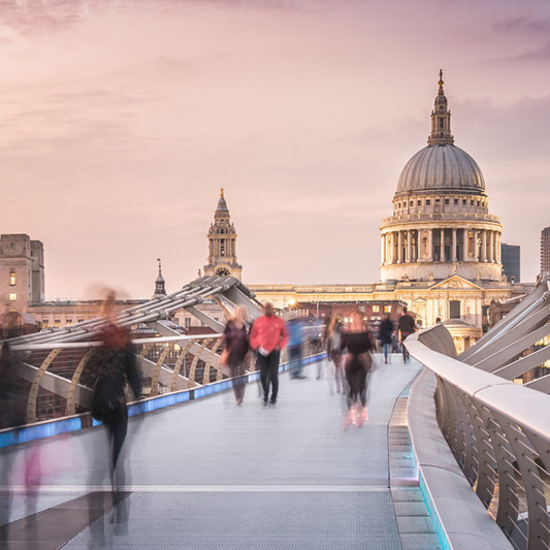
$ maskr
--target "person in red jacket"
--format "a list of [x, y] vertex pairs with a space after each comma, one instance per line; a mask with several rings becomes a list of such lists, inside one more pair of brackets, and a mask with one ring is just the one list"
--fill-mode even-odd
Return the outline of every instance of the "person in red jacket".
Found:
[[271, 386], [271, 396], [270, 403], [274, 405], [277, 401], [278, 389], [278, 369], [281, 349], [284, 348], [288, 340], [288, 332], [283, 320], [275, 315], [272, 303], [268, 302], [264, 304], [264, 315], [255, 321], [250, 332], [250, 344], [252, 349], [256, 351], [258, 365], [260, 370], [260, 377], [262, 386], [264, 393], [263, 404], [265, 407], [268, 403], [270, 384]]

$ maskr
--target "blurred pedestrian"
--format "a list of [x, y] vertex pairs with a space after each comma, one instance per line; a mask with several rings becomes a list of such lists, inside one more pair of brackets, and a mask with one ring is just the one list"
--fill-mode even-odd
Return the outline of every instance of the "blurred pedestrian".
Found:
[[[264, 315], [256, 320], [252, 327], [250, 334], [250, 344], [252, 349], [255, 350], [260, 371], [260, 376], [263, 392], [263, 405], [266, 406], [269, 401], [272, 405], [276, 404], [278, 395], [278, 372], [280, 353], [285, 346], [288, 340], [288, 333], [284, 321], [275, 315], [272, 303], [268, 302], [264, 304]], [[271, 398], [269, 399], [270, 387], [271, 389]]]
[[395, 329], [394, 324], [390, 317], [389, 312], [380, 324], [379, 329], [379, 336], [380, 343], [383, 348], [384, 358], [387, 365], [388, 357], [391, 364], [391, 357], [389, 354], [389, 350], [392, 346], [392, 342], [393, 334]]
[[[8, 341], [3, 341], [0, 347], [0, 429], [12, 428], [23, 425], [25, 421], [25, 413], [26, 395], [24, 381], [18, 377], [16, 372], [19, 361], [16, 355], [11, 351]], [[9, 531], [10, 513], [12, 498], [12, 474], [16, 452], [7, 449], [0, 458], [0, 483], [2, 487], [0, 491], [0, 525], [4, 526], [2, 530], [1, 539], [9, 540]]]
[[333, 363], [334, 379], [337, 393], [344, 393], [344, 371], [342, 363], [342, 355], [343, 353], [341, 348], [342, 338], [342, 325], [340, 317], [334, 313], [327, 327], [326, 339], [327, 353], [329, 360]]
[[303, 349], [304, 333], [302, 321], [300, 318], [295, 315], [287, 322], [286, 326], [289, 334], [287, 346], [287, 350], [289, 365], [290, 377], [293, 379], [303, 379], [306, 377], [302, 374], [303, 362]]
[[250, 347], [249, 337], [246, 322], [247, 313], [244, 307], [238, 306], [234, 311], [226, 325], [222, 339], [225, 349], [220, 359], [221, 364], [229, 366], [237, 406], [242, 405], [245, 390], [244, 367], [245, 359]]
[[92, 405], [92, 415], [107, 427], [110, 450], [110, 474], [112, 487], [123, 484], [124, 476], [124, 467], [117, 469], [118, 460], [127, 434], [128, 422], [128, 412], [125, 394], [125, 386], [129, 384], [136, 399], [141, 397], [142, 385], [142, 377], [133, 348], [128, 330], [117, 324], [116, 315], [116, 301], [114, 292], [109, 292], [103, 303], [102, 310], [107, 322], [102, 333], [102, 344], [98, 349], [95, 356], [96, 379], [93, 390]]
[[410, 360], [409, 352], [404, 344], [404, 342], [408, 336], [416, 331], [416, 326], [414, 318], [409, 314], [406, 305], [403, 308], [403, 313], [399, 319], [398, 323], [398, 327], [401, 337], [401, 344], [404, 364]]
[[370, 354], [375, 348], [374, 338], [368, 329], [360, 312], [355, 311], [351, 314], [349, 328], [343, 332], [341, 347], [348, 349], [344, 359], [346, 382], [346, 400], [348, 412], [343, 428], [347, 429], [349, 425], [355, 423], [360, 426], [368, 419], [367, 400], [368, 377], [372, 367], [372, 358]]

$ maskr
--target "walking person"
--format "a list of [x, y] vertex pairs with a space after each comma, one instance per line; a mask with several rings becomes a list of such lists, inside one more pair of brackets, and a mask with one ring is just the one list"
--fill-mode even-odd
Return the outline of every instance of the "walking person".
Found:
[[391, 364], [391, 355], [389, 355], [389, 351], [392, 346], [393, 342], [393, 334], [395, 329], [394, 324], [390, 317], [389, 312], [380, 324], [379, 329], [379, 337], [380, 343], [383, 348], [384, 357], [386, 365], [388, 362], [388, 357]]
[[[342, 363], [342, 351], [341, 347], [342, 337], [342, 324], [340, 319], [335, 313], [331, 318], [330, 323], [328, 324], [326, 336], [327, 355], [329, 359], [333, 364], [334, 374], [334, 379], [337, 393], [344, 393], [344, 375]], [[331, 395], [332, 393], [332, 386], [331, 388]]]
[[368, 377], [372, 367], [372, 358], [370, 354], [375, 348], [374, 338], [367, 328], [361, 312], [355, 311], [351, 315], [349, 328], [342, 335], [341, 348], [348, 348], [344, 359], [346, 382], [346, 399], [348, 414], [344, 421], [343, 430], [347, 429], [350, 424], [355, 423], [360, 426], [368, 419], [367, 400]]
[[303, 364], [303, 355], [304, 333], [302, 320], [294, 314], [288, 321], [286, 325], [289, 335], [287, 346], [287, 352], [289, 364], [290, 378], [295, 379], [303, 379], [306, 377], [302, 374]]
[[249, 337], [246, 322], [247, 313], [244, 307], [240, 306], [234, 310], [233, 314], [226, 325], [222, 339], [225, 349], [220, 360], [221, 364], [227, 365], [230, 370], [230, 375], [233, 381], [233, 387], [236, 403], [238, 406], [242, 405], [245, 390], [244, 367], [245, 358], [250, 348]]
[[403, 313], [399, 319], [398, 324], [398, 329], [400, 333], [401, 337], [401, 344], [404, 364], [411, 360], [410, 359], [409, 353], [404, 344], [405, 339], [411, 334], [416, 331], [416, 326], [414, 318], [409, 314], [406, 305], [403, 308]]
[[96, 379], [93, 390], [92, 405], [92, 415], [107, 427], [110, 450], [110, 476], [112, 486], [124, 484], [124, 468], [117, 468], [118, 462], [127, 433], [128, 423], [128, 412], [125, 394], [125, 387], [128, 382], [136, 399], [141, 397], [142, 385], [142, 376], [138, 367], [129, 332], [124, 328], [118, 325], [116, 321], [116, 302], [114, 292], [109, 292], [102, 306], [103, 312], [107, 319], [107, 323], [102, 333], [102, 344], [98, 349], [95, 357]]
[[[263, 393], [263, 405], [267, 407], [268, 401], [273, 405], [276, 405], [278, 394], [278, 372], [280, 353], [285, 346], [288, 340], [288, 332], [286, 327], [284, 321], [275, 315], [272, 303], [268, 302], [264, 304], [264, 315], [255, 321], [250, 333], [250, 343], [251, 347], [256, 353]], [[269, 396], [271, 388], [271, 397]]]

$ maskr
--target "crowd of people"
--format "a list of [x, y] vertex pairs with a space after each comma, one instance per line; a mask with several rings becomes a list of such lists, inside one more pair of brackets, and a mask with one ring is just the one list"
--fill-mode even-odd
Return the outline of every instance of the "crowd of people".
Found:
[[[401, 349], [405, 363], [410, 360], [403, 341], [416, 330], [414, 318], [405, 308], [396, 325], [388, 313], [380, 324], [377, 337], [370, 331], [361, 312], [353, 311], [345, 324], [339, 315], [333, 315], [325, 327], [313, 326], [315, 339], [324, 342], [331, 369], [332, 387], [345, 398], [346, 410], [344, 429], [353, 424], [360, 426], [368, 420], [367, 400], [369, 379], [373, 368], [372, 353], [382, 347], [385, 363], [391, 362], [391, 355]], [[290, 379], [303, 379], [303, 350], [306, 339], [313, 346], [312, 332], [307, 339], [307, 328], [299, 317], [293, 316], [285, 323], [281, 317], [277, 316], [271, 303], [266, 303], [261, 317], [247, 327], [246, 311], [242, 308], [237, 308], [227, 323], [222, 341], [225, 349], [219, 363], [228, 367], [232, 378], [236, 404], [242, 406], [244, 395], [245, 365], [251, 352], [260, 373], [262, 402], [264, 406], [277, 404], [279, 383], [278, 375], [281, 352], [286, 346]], [[316, 378], [321, 379], [322, 371], [319, 365]]]

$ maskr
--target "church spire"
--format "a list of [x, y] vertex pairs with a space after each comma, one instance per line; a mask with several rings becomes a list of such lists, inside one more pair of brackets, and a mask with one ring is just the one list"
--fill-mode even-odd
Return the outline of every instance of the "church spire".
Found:
[[236, 242], [237, 236], [234, 225], [231, 221], [229, 210], [224, 195], [224, 189], [222, 186], [214, 218], [214, 223], [211, 225], [207, 236], [208, 240], [209, 251], [207, 263], [204, 267], [204, 276], [232, 276], [240, 279], [242, 270], [242, 266], [238, 264], [236, 254]]
[[157, 258], [159, 271], [157, 278], [155, 282], [155, 292], [153, 298], [166, 296], [165, 281], [162, 275], [161, 268], [161, 257]]
[[428, 138], [428, 146], [454, 144], [454, 138], [451, 133], [451, 127], [450, 122], [451, 114], [448, 108], [448, 104], [447, 99], [444, 93], [444, 89], [443, 70], [440, 70], [439, 75], [438, 90], [438, 94], [435, 99], [434, 104], [434, 108], [431, 114], [431, 132]]

